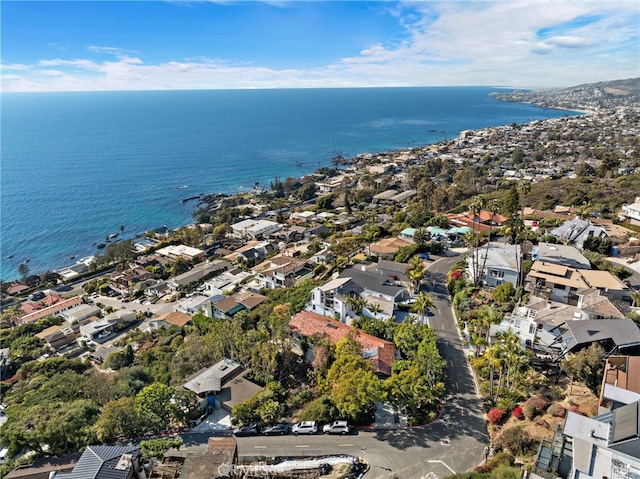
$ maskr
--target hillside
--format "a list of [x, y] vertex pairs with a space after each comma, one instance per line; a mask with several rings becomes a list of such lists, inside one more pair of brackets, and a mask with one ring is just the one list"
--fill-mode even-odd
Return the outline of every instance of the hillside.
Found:
[[625, 106], [631, 106], [640, 104], [640, 78], [609, 81], [579, 85], [567, 88], [554, 90], [526, 91], [518, 91], [507, 93], [497, 93], [493, 96], [501, 100], [509, 101], [533, 103], [544, 107], [583, 110], [601, 110], [607, 108], [613, 108]]

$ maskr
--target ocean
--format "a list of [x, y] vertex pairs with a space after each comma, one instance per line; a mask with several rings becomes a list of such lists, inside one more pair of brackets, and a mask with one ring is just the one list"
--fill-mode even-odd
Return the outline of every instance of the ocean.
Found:
[[1, 95], [0, 232], [0, 278], [5, 281], [18, 278], [18, 265], [28, 259], [31, 273], [58, 269], [72, 263], [70, 256], [84, 257], [96, 253], [94, 244], [125, 225], [124, 238], [164, 225], [175, 228], [192, 222], [196, 203], [179, 200], [202, 193], [235, 193], [249, 189], [256, 183], [268, 188], [274, 178], [300, 177], [330, 164], [336, 153], [349, 158], [359, 153], [386, 151], [426, 145], [457, 137], [464, 130], [564, 116], [573, 112], [539, 108], [532, 105], [497, 101], [488, 94], [497, 89], [486, 87], [432, 87], [426, 88], [307, 89], [29, 93], [5, 93]]

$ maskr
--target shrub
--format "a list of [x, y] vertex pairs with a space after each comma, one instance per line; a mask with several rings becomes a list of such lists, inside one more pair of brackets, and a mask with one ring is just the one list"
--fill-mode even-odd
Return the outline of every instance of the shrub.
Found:
[[540, 396], [535, 396], [530, 398], [525, 402], [523, 410], [525, 417], [529, 420], [546, 410], [550, 403], [548, 400]]
[[488, 412], [488, 418], [490, 423], [495, 424], [499, 423], [505, 415], [506, 414], [506, 410], [502, 409], [494, 408]]
[[494, 457], [490, 459], [489, 464], [490, 468], [493, 469], [500, 466], [511, 466], [515, 463], [515, 459], [513, 455], [508, 452], [502, 451], [497, 453]]
[[529, 403], [525, 403], [523, 410], [524, 417], [528, 420], [532, 420], [536, 413], [536, 409], [534, 405]]
[[500, 409], [505, 409], [503, 410], [509, 411], [514, 409], [516, 405], [516, 400], [510, 397], [503, 397], [496, 403], [496, 407]]
[[522, 420], [524, 417], [523, 409], [520, 407], [518, 406], [513, 409], [513, 414], [512, 412], [513, 417], [514, 417], [519, 420]]
[[514, 454], [526, 454], [531, 451], [532, 447], [536, 444], [536, 441], [532, 439], [528, 432], [517, 427], [510, 427], [512, 428], [505, 429], [501, 435], [496, 439], [496, 445], [499, 449], [508, 451]]
[[547, 409], [547, 413], [553, 416], [554, 417], [559, 417], [561, 418], [565, 416], [565, 412], [566, 412], [565, 408], [559, 403], [552, 403]]

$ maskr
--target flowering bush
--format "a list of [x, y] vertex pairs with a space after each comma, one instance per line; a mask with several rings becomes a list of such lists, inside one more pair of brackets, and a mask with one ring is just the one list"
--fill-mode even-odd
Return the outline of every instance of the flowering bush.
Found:
[[525, 403], [523, 409], [524, 414], [527, 419], [530, 420], [537, 415], [545, 411], [550, 404], [550, 401], [540, 396], [535, 396], [528, 399]]
[[460, 279], [460, 278], [462, 275], [462, 271], [460, 270], [456, 270], [450, 273], [450, 279], [455, 281], [456, 280]]
[[523, 409], [520, 407], [518, 406], [514, 408], [512, 413], [513, 417], [514, 417], [519, 420], [522, 420], [524, 417]]
[[490, 423], [495, 424], [499, 423], [505, 415], [506, 414], [506, 410], [502, 409], [494, 408], [488, 412], [488, 418]]

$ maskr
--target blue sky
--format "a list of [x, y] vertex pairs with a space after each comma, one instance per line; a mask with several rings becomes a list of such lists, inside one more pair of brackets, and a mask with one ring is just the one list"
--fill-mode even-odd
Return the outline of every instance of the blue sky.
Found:
[[298, 1], [291, 2], [207, 1], [86, 1], [1, 1], [1, 91], [61, 91], [177, 89], [478, 85], [544, 88], [640, 76], [640, 1], [576, 1], [504, 0], [394, 2], [390, 1]]

